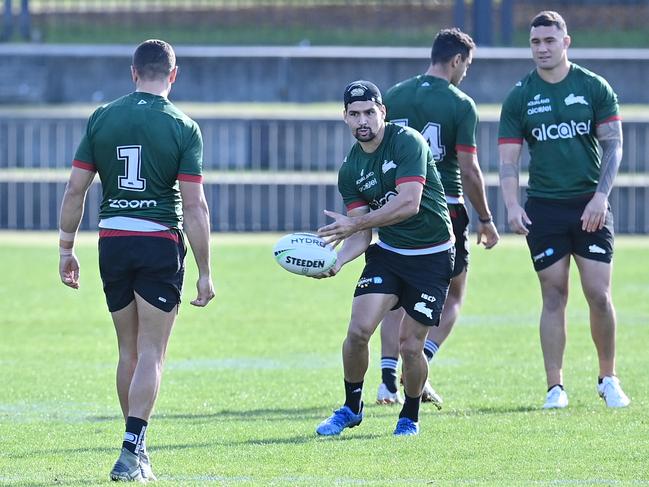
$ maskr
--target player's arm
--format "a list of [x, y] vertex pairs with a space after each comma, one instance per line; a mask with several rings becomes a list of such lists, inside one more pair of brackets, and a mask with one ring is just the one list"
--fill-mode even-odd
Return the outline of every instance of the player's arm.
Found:
[[608, 206], [608, 197], [611, 191], [622, 160], [623, 150], [623, 142], [622, 127], [620, 119], [598, 124], [596, 130], [596, 135], [602, 149], [599, 183], [597, 189], [590, 202], [587, 204], [581, 217], [582, 225], [582, 229], [588, 232], [592, 232], [602, 228], [604, 224]]
[[531, 222], [519, 202], [519, 163], [522, 145], [518, 143], [499, 143], [499, 156], [500, 162], [499, 171], [501, 188], [505, 205], [507, 209], [508, 217], [508, 222], [513, 232], [527, 236], [528, 231], [527, 227]]
[[60, 256], [59, 267], [59, 273], [62, 283], [75, 289], [79, 289], [79, 263], [74, 251], [74, 243], [83, 213], [86, 195], [95, 175], [95, 171], [73, 167], [63, 196], [60, 212], [59, 225], [59, 252]]
[[479, 219], [477, 230], [477, 244], [483, 243], [486, 249], [491, 248], [497, 244], [499, 237], [497, 230], [493, 222], [492, 216], [488, 205], [486, 196], [483, 176], [479, 164], [476, 152], [458, 151], [457, 156], [464, 191], [468, 198], [471, 204], [478, 214]]
[[[345, 239], [341, 249], [338, 251], [336, 263], [330, 270], [325, 273], [315, 276], [317, 278], [322, 278], [335, 276], [345, 264], [352, 261], [365, 252], [371, 242], [372, 236], [372, 229], [366, 229], [354, 233]], [[348, 211], [346, 218], [354, 218], [366, 214], [370, 211], [368, 206], [361, 206]], [[321, 229], [317, 231], [320, 234]]]
[[209, 211], [205, 197], [202, 182], [179, 181], [180, 190], [183, 204], [184, 229], [187, 236], [197, 265], [199, 276], [197, 283], [197, 298], [190, 303], [196, 306], [205, 306], [215, 295], [211, 275], [210, 252], [210, 234]]
[[328, 237], [328, 241], [335, 245], [357, 232], [364, 231], [369, 231], [373, 228], [396, 224], [418, 213], [423, 191], [423, 183], [418, 181], [406, 181], [396, 186], [397, 194], [393, 197], [383, 206], [377, 210], [357, 215], [351, 213], [346, 216], [332, 211], [324, 210], [326, 215], [334, 219], [334, 222], [319, 229], [318, 234], [323, 237]]

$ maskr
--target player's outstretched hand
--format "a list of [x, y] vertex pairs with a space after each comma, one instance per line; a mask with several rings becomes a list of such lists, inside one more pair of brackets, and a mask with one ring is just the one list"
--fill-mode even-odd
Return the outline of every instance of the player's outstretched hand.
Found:
[[75, 289], [79, 289], [80, 266], [76, 255], [73, 254], [69, 255], [60, 255], [59, 271], [61, 282], [67, 286]]
[[197, 296], [195, 300], [191, 301], [191, 304], [198, 307], [203, 307], [207, 305], [211, 299], [215, 298], [215, 293], [213, 285], [211, 278], [207, 277], [200, 277], [197, 282]]
[[340, 270], [342, 266], [339, 262], [335, 262], [337, 263], [331, 268], [327, 271], [316, 275], [311, 277], [317, 279], [322, 279], [335, 276]]
[[334, 248], [338, 245], [345, 239], [357, 231], [355, 227], [353, 219], [349, 217], [333, 211], [324, 210], [324, 214], [329, 217], [334, 219], [334, 222], [319, 228], [317, 232], [318, 236], [322, 237]]
[[478, 223], [477, 236], [477, 245], [483, 244], [486, 249], [490, 249], [494, 247], [499, 241], [500, 237], [496, 228], [496, 227], [492, 221], [486, 223], [480, 222]]

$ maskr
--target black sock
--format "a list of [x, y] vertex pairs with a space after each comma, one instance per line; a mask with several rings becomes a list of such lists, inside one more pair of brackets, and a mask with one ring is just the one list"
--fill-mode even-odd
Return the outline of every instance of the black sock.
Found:
[[418, 422], [418, 416], [421, 399], [421, 396], [415, 397], [411, 397], [404, 393], [405, 398], [403, 406], [398, 418], [408, 418], [415, 422]]
[[345, 386], [345, 396], [346, 396], [344, 405], [350, 408], [354, 414], [359, 414], [362, 406], [362, 393], [363, 381], [356, 383], [351, 383], [345, 380], [344, 382]]
[[139, 418], [129, 416], [127, 417], [126, 426], [122, 447], [128, 449], [132, 454], [137, 454], [141, 442], [144, 438], [148, 422]]
[[397, 369], [398, 357], [381, 357], [382, 377], [382, 381], [386, 386], [390, 393], [397, 393]]
[[556, 384], [552, 385], [552, 386], [548, 388], [548, 392], [552, 389], [557, 386], [561, 388], [561, 390], [564, 390], [564, 386], [561, 384]]

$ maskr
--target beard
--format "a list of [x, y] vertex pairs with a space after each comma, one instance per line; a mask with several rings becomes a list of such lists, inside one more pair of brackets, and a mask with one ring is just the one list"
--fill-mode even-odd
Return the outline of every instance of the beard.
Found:
[[358, 141], [363, 142], [367, 142], [372, 140], [376, 137], [376, 133], [372, 131], [372, 129], [368, 127], [362, 127], [363, 130], [365, 130], [368, 132], [364, 135], [360, 135], [358, 131], [362, 129], [361, 128], [356, 129], [355, 133], [354, 131], [354, 136]]

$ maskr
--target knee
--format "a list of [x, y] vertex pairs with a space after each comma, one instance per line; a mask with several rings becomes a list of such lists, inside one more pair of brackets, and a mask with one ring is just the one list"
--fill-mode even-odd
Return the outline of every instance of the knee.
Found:
[[612, 308], [612, 302], [610, 293], [605, 290], [590, 290], [585, 292], [585, 294], [588, 302], [591, 309], [595, 311], [604, 313], [609, 312]]
[[552, 285], [544, 288], [542, 293], [543, 303], [544, 307], [552, 310], [563, 309], [566, 307], [568, 298], [568, 287]]
[[400, 354], [404, 362], [410, 362], [418, 359], [423, 356], [423, 344], [413, 339], [408, 338], [401, 340], [400, 345]]
[[349, 344], [355, 347], [360, 347], [367, 346], [371, 337], [371, 332], [365, 327], [360, 324], [361, 323], [351, 322], [347, 334], [347, 340]]

